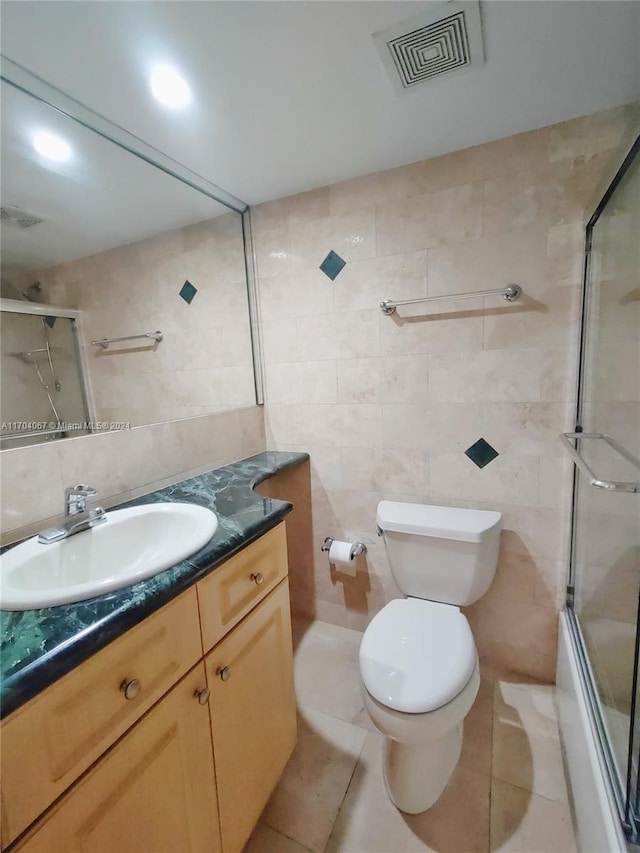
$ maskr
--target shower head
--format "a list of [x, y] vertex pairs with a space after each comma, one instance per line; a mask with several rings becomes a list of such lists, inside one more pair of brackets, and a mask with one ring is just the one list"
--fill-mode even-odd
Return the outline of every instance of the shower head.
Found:
[[20, 292], [23, 298], [31, 302], [37, 303], [42, 301], [42, 286], [40, 282], [36, 281]]
[[9, 356], [17, 358], [25, 364], [34, 369], [43, 388], [48, 392], [50, 387], [45, 381], [42, 375], [36, 354], [42, 353], [46, 353], [51, 373], [51, 382], [56, 391], [61, 391], [61, 384], [56, 378], [51, 357], [51, 348], [47, 345], [46, 347], [27, 351], [8, 353]]
[[9, 356], [20, 359], [24, 363], [30, 365], [33, 363], [33, 357], [32, 352], [23, 351], [25, 352], [18, 352], [8, 353]]
[[43, 352], [47, 351], [44, 349], [36, 349], [36, 350], [8, 353], [8, 355], [19, 359], [24, 363], [29, 365], [33, 365], [35, 363], [37, 354]]

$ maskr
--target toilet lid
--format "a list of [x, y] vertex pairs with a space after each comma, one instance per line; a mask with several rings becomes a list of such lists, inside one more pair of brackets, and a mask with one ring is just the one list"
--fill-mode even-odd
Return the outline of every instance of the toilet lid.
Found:
[[471, 678], [477, 658], [473, 635], [465, 617], [456, 606], [410, 598], [391, 601], [374, 617], [364, 633], [359, 652], [361, 674], [366, 689], [374, 698], [387, 707], [404, 713], [424, 713], [443, 706], [459, 694]]

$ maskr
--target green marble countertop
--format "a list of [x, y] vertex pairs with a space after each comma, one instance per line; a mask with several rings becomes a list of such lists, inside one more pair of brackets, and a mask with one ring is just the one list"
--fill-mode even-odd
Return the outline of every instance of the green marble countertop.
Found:
[[179, 501], [203, 505], [215, 511], [219, 522], [218, 529], [208, 544], [198, 552], [175, 566], [134, 585], [78, 603], [28, 611], [0, 611], [0, 697], [2, 718], [7, 715], [178, 595], [217, 566], [280, 522], [293, 507], [290, 503], [260, 496], [253, 490], [257, 484], [281, 471], [302, 464], [310, 458], [306, 453], [268, 451], [161, 489], [121, 505], [125, 507], [155, 502]]

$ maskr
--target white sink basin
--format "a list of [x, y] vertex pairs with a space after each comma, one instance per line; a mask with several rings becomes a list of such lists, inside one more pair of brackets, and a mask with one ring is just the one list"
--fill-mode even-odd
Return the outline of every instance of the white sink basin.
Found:
[[178, 563], [199, 550], [211, 539], [218, 526], [217, 515], [207, 508], [187, 503], [159, 503], [106, 512], [107, 520], [91, 529], [50, 544], [41, 544], [35, 536], [0, 556], [0, 610], [27, 610], [80, 601], [125, 587], [154, 575]]

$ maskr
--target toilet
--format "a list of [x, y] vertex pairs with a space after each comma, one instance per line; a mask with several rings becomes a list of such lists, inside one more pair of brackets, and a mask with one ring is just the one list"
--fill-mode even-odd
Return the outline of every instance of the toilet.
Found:
[[475, 701], [480, 682], [478, 658], [473, 635], [460, 607], [476, 602], [488, 589], [496, 572], [502, 517], [500, 512], [383, 501], [377, 507], [377, 528], [384, 541], [393, 577], [406, 598], [390, 601], [372, 620], [363, 635], [359, 655], [361, 682], [365, 707], [376, 727], [384, 734], [383, 773], [389, 797], [400, 811], [415, 814], [428, 810], [439, 798], [458, 763], [462, 742], [463, 721]]

